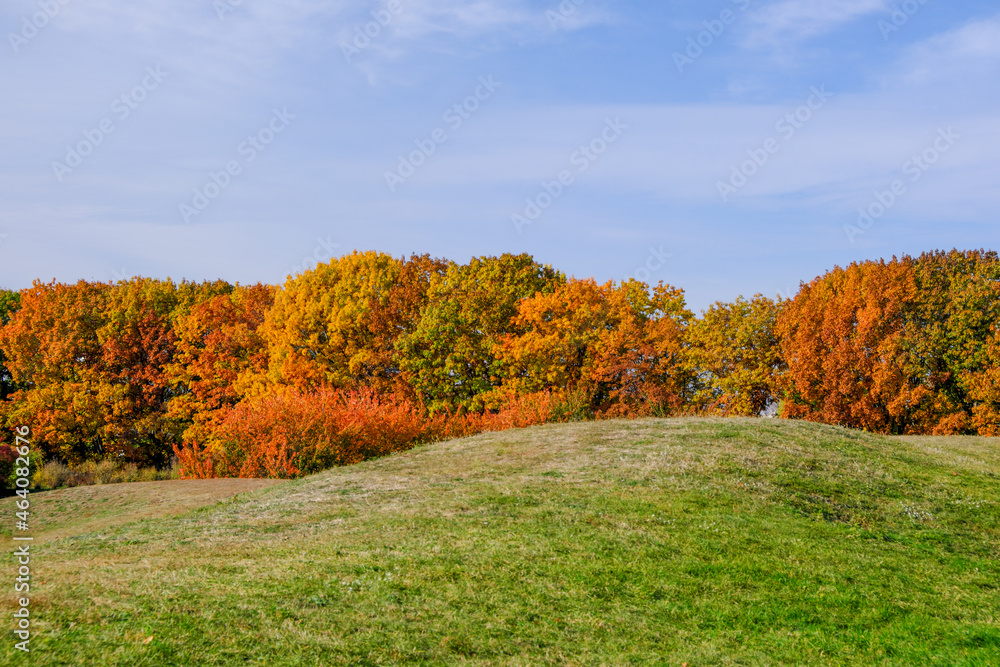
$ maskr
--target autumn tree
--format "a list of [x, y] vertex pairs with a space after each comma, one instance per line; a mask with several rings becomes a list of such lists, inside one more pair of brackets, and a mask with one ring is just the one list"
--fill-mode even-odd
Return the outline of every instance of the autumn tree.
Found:
[[[427, 290], [433, 278], [445, 270], [446, 263], [426, 256], [413, 256], [407, 261], [376, 252], [354, 252], [290, 279], [277, 294], [263, 327], [263, 334], [270, 351], [267, 382], [304, 389], [323, 386], [345, 389], [369, 386], [384, 389], [393, 386], [400, 372], [395, 350], [396, 340], [413, 329], [426, 300]], [[266, 386], [259, 385], [258, 394]]]
[[780, 399], [779, 379], [785, 368], [775, 324], [781, 307], [779, 303], [758, 294], [748, 301], [741, 296], [733, 303], [715, 302], [697, 321], [693, 322], [688, 332], [689, 361], [698, 385], [693, 401], [699, 409], [724, 415], [745, 416], [758, 416]]
[[177, 284], [168, 279], [136, 278], [116, 283], [108, 289], [104, 325], [97, 331], [102, 353], [101, 363], [91, 370], [89, 380], [103, 408], [101, 434], [104, 456], [146, 465], [164, 466], [171, 454], [173, 445], [180, 442], [181, 430], [169, 414], [169, 404], [174, 397], [174, 387], [166, 371], [176, 351], [175, 321], [201, 301], [233, 290], [232, 286], [222, 281], [200, 283], [184, 282]]
[[519, 394], [529, 394], [547, 389], [574, 390], [585, 389], [589, 395], [593, 390], [590, 379], [594, 368], [594, 348], [602, 331], [608, 326], [615, 326], [609, 296], [614, 290], [612, 282], [599, 286], [594, 279], [581, 280], [572, 279], [552, 291], [538, 293], [519, 301], [516, 314], [511, 321], [516, 332], [499, 336], [494, 353], [500, 365], [506, 369], [503, 389]]
[[[0, 290], [0, 327], [7, 325], [10, 320], [20, 307], [20, 293], [12, 290]], [[7, 365], [7, 360], [1, 348], [0, 351], [0, 402], [7, 401], [8, 397], [15, 392], [18, 388]]]
[[433, 408], [450, 407], [480, 408], [482, 404], [478, 398], [500, 386], [506, 380], [506, 369], [494, 350], [505, 335], [518, 333], [521, 329], [513, 323], [521, 300], [542, 293], [550, 293], [566, 281], [564, 275], [546, 265], [537, 264], [528, 254], [515, 255], [505, 254], [499, 257], [476, 257], [466, 265], [451, 264], [443, 274], [431, 276], [427, 304], [413, 330], [400, 337], [396, 345], [401, 368], [414, 391]]
[[[686, 408], [691, 399], [693, 376], [684, 364], [688, 344], [687, 335], [694, 314], [687, 308], [683, 290], [663, 283], [648, 289], [645, 284], [637, 281], [630, 281], [619, 289], [631, 313], [626, 326], [621, 326], [607, 338], [597, 351], [603, 377], [615, 379], [609, 397], [620, 407], [621, 415], [646, 414], [666, 415]], [[641, 345], [635, 348], [625, 341], [641, 340]], [[630, 332], [641, 327], [642, 335], [637, 331], [634, 339]]]
[[968, 372], [964, 380], [968, 390], [968, 397], [972, 403], [970, 423], [979, 435], [993, 437], [1000, 436], [1000, 324], [994, 329], [985, 346], [983, 365], [980, 370]]
[[7, 423], [30, 423], [38, 436], [39, 444], [48, 454], [73, 462], [111, 457], [143, 464], [164, 465], [178, 434], [171, 429], [165, 406], [173, 395], [163, 369], [174, 353], [173, 317], [178, 309], [225, 287], [218, 283], [194, 284], [140, 278], [111, 284], [82, 281], [74, 285], [36, 283], [20, 295], [20, 308], [0, 330], [0, 348], [6, 356], [13, 381], [21, 384], [3, 407]]
[[630, 281], [620, 286], [609, 283], [599, 285], [592, 279], [572, 280], [548, 293], [540, 293], [521, 301], [513, 322], [516, 332], [507, 334], [499, 340], [496, 355], [506, 374], [503, 389], [523, 394], [549, 389], [583, 393], [594, 412], [635, 412], [670, 411], [683, 405], [688, 378], [681, 365], [684, 329], [691, 316], [684, 305], [683, 292], [662, 284], [650, 291], [644, 283]]
[[912, 262], [917, 299], [907, 318], [903, 348], [904, 369], [909, 379], [906, 399], [915, 431], [944, 435], [973, 432], [973, 414], [977, 400], [969, 393], [974, 383], [981, 391], [983, 385], [976, 380], [995, 366], [988, 343], [994, 327], [1000, 324], [1000, 259], [995, 252], [951, 250], [925, 253]]
[[917, 296], [911, 260], [889, 261], [855, 263], [844, 269], [839, 267], [803, 286], [798, 295], [786, 305], [778, 319], [777, 328], [788, 369], [784, 376], [784, 416], [849, 426], [885, 433], [900, 433], [908, 431], [907, 375], [904, 366], [904, 329], [908, 315]]
[[19, 309], [0, 330], [0, 345], [13, 381], [21, 385], [2, 406], [7, 427], [30, 423], [38, 446], [49, 455], [55, 455], [70, 461], [80, 461], [103, 453], [102, 440], [103, 410], [93, 383], [94, 373], [102, 361], [102, 350], [98, 332], [104, 325], [108, 285], [81, 281], [73, 285], [35, 281], [31, 287], [21, 291]]
[[177, 338], [175, 355], [164, 368], [173, 393], [168, 405], [168, 414], [183, 430], [184, 439], [198, 439], [204, 427], [222, 407], [238, 403], [248, 392], [251, 385], [267, 369], [268, 351], [261, 328], [274, 299], [275, 288], [260, 284], [249, 286], [236, 286], [231, 293], [220, 294], [193, 306], [188, 313], [177, 318], [173, 329]]

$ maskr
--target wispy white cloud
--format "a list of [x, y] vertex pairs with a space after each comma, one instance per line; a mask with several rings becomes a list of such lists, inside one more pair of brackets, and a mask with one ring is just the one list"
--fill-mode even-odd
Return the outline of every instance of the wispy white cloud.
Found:
[[477, 38], [485, 34], [505, 33], [516, 37], [560, 30], [575, 30], [594, 25], [614, 22], [614, 16], [595, 0], [565, 1], [554, 0], [549, 7], [536, 3], [530, 4], [524, 0], [401, 0], [403, 4], [396, 27], [396, 36], [405, 39], [418, 39], [429, 35], [444, 34], [463, 39]]
[[899, 79], [908, 84], [924, 84], [945, 79], [953, 81], [956, 76], [961, 78], [980, 77], [984, 68], [995, 73], [997, 62], [1000, 58], [1000, 15], [992, 18], [971, 22], [915, 44], [905, 51], [901, 61], [902, 74]]
[[544, 42], [560, 32], [570, 32], [593, 26], [615, 24], [616, 16], [596, 0], [555, 0], [548, 6], [521, 0], [399, 0], [394, 12], [388, 13], [390, 2], [355, 3], [348, 17], [333, 34], [332, 41], [348, 58], [350, 62], [366, 74], [371, 84], [394, 77], [386, 72], [386, 64], [399, 62], [403, 58], [419, 52], [445, 53], [463, 56], [486, 50], [496, 50], [515, 44]]
[[614, 13], [603, 7], [592, 2], [580, 4], [575, 0], [564, 0], [545, 12], [545, 18], [550, 28], [554, 30], [571, 32], [599, 25], [611, 25], [618, 22], [618, 18]]
[[767, 5], [753, 12], [750, 17], [752, 26], [744, 42], [746, 46], [757, 48], [797, 42], [829, 32], [862, 16], [885, 10], [888, 6], [887, 0], [782, 0]]
[[534, 17], [520, 3], [507, 0], [476, 0], [471, 2], [459, 0], [412, 0], [405, 2], [395, 29], [395, 35], [403, 39], [418, 39], [430, 35], [445, 34], [461, 38], [472, 38], [486, 33], [501, 32], [530, 23]]

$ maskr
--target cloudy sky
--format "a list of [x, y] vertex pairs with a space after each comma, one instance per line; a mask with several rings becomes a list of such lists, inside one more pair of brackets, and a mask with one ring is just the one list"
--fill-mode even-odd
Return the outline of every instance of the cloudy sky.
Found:
[[785, 294], [836, 264], [927, 250], [1000, 246], [1000, 14], [995, 0], [448, 0], [5, 0], [0, 7], [0, 262], [0, 286], [20, 289], [35, 280], [113, 280], [136, 275], [276, 283], [318, 260], [362, 248], [400, 255], [425, 252], [465, 262], [470, 256], [524, 251], [577, 277], [659, 279], [684, 288], [696, 309], [746, 293]]

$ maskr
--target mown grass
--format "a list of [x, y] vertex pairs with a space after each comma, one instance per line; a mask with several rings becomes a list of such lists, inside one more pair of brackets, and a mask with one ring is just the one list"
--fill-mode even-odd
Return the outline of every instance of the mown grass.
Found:
[[818, 664], [1000, 665], [1000, 521], [1000, 450], [987, 439], [887, 439], [826, 426], [770, 420], [649, 420], [555, 425], [450, 441], [262, 490], [180, 516], [132, 524], [44, 542], [32, 562], [40, 584], [31, 601], [37, 633], [30, 658], [15, 653], [12, 638], [0, 650], [4, 664], [157, 665], [363, 665], [400, 664], [609, 665], [646, 664], [683, 665]]
[[[32, 536], [35, 544], [91, 532], [104, 532], [116, 526], [143, 520], [155, 520], [201, 508], [246, 492], [281, 484], [283, 480], [237, 479], [218, 479], [214, 480], [180, 480], [120, 483], [73, 487], [41, 492], [32, 492], [28, 499], [30, 503], [30, 527], [42, 529], [27, 533]], [[14, 534], [23, 535], [21, 531], [14, 531], [13, 520], [0, 525], [0, 535], [9, 540]], [[21, 498], [11, 498], [2, 505], [11, 518], [16, 510], [12, 504]]]

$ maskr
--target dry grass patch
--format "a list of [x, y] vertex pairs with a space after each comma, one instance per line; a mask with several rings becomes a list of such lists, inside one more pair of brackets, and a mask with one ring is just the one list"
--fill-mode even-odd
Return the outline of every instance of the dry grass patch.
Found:
[[[135, 521], [157, 519], [178, 515], [228, 499], [240, 494], [281, 484], [284, 480], [254, 479], [220, 479], [216, 480], [182, 480], [113, 484], [67, 488], [44, 492], [33, 492], [30, 497], [30, 533], [38, 543], [94, 532], [105, 531]], [[0, 515], [14, 517], [16, 496], [0, 500]], [[5, 524], [0, 530], [0, 534], [10, 537], [11, 529]]]

